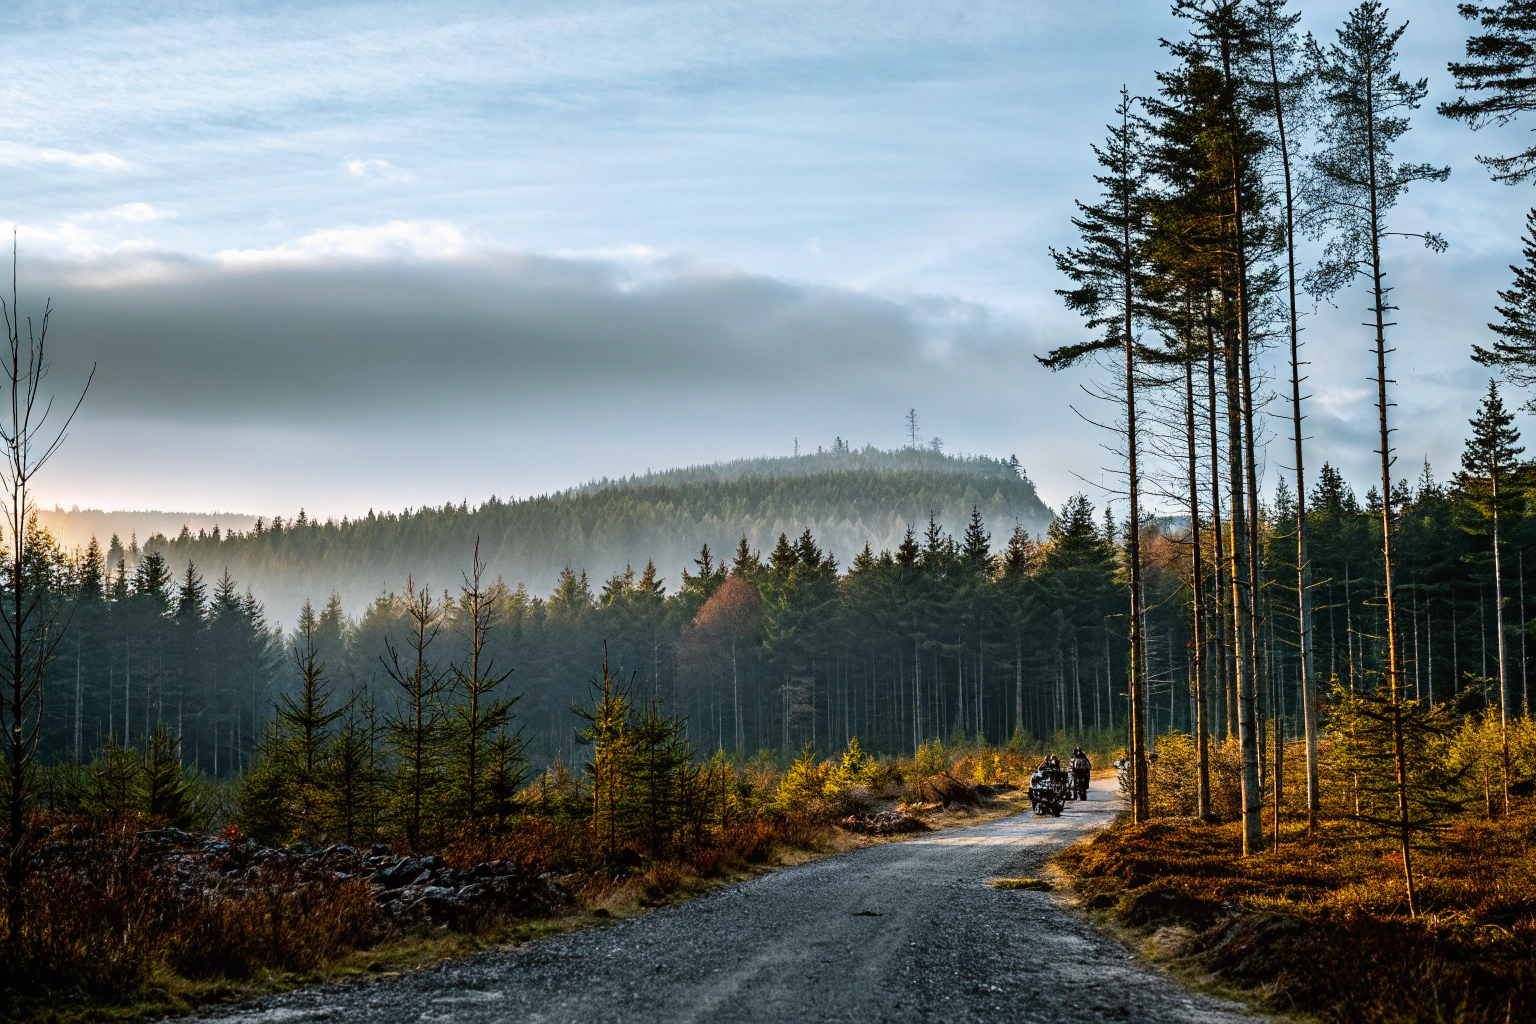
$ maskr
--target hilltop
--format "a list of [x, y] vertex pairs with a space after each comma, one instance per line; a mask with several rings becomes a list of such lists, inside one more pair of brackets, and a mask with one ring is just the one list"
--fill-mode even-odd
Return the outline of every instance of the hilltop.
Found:
[[1012, 460], [910, 449], [850, 449], [840, 445], [833, 450], [788, 457], [751, 458], [595, 481], [560, 492], [516, 500], [491, 499], [474, 508], [463, 502], [323, 523], [274, 520], [241, 531], [187, 527], [174, 537], [140, 537], [141, 542], [163, 550], [176, 573], [191, 559], [211, 579], [227, 569], [243, 586], [249, 585], [274, 616], [290, 623], [305, 597], [321, 602], [334, 590], [353, 615], [383, 590], [402, 588], [409, 574], [437, 590], [457, 586], [477, 538], [491, 574], [547, 594], [564, 566], [586, 572], [595, 584], [612, 574], [653, 559], [673, 589], [704, 543], [727, 555], [744, 535], [752, 547], [767, 550], [782, 532], [793, 536], [808, 528], [844, 565], [867, 543], [876, 550], [897, 545], [908, 526], [921, 527], [931, 515], [946, 529], [957, 533], [974, 505], [1000, 542], [1018, 524], [1033, 535], [1043, 533], [1053, 516], [1024, 471]]

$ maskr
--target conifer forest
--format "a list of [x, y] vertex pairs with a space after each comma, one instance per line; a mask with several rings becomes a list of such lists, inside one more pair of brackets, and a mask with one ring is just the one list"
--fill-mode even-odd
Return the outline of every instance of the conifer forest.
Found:
[[[0, 423], [0, 715], [6, 752], [4, 962], [41, 982], [0, 983], [1, 1006], [41, 1020], [64, 990], [75, 1005], [187, 1010], [217, 996], [198, 986], [330, 979], [356, 956], [430, 963], [449, 933], [509, 948], [532, 920], [596, 924], [814, 857], [951, 827], [1046, 828], [1030, 877], [983, 877], [988, 898], [1061, 886], [1109, 937], [1264, 1009], [1340, 1021], [1519, 1021], [1536, 1013], [1536, 470], [1520, 425], [1536, 408], [1536, 207], [1500, 241], [1513, 260], [1465, 317], [1487, 325], [1464, 356], [1480, 383], [1440, 428], [1460, 439], [1455, 462], [1436, 466], [1403, 445], [1413, 346], [1442, 344], [1426, 324], [1422, 275], [1403, 287], [1406, 258], [1441, 260], [1465, 233], [1432, 199], [1454, 167], [1411, 159], [1428, 120], [1466, 144], [1457, 173], [1525, 189], [1536, 180], [1536, 150], [1492, 147], [1493, 131], [1536, 115], [1536, 0], [1459, 6], [1468, 34], [1450, 100], [1434, 104], [1405, 13], [1364, 0], [1327, 25], [1288, 0], [1174, 0], [1154, 80], [1105, 89], [1100, 136], [1075, 140], [1095, 161], [1049, 252], [1056, 298], [1078, 328], [1041, 342], [1020, 393], [1080, 384], [1072, 430], [1095, 431], [1108, 456], [1098, 484], [1080, 476], [1054, 510], [1039, 495], [1028, 456], [947, 452], [908, 409], [899, 447], [794, 439], [794, 452], [604, 479], [543, 495], [316, 519], [306, 511], [66, 545], [42, 523], [34, 495], [94, 383], [49, 405], [50, 311], [31, 322], [6, 303], [12, 413]], [[1347, 393], [1349, 428], [1318, 438], [1313, 358], [1351, 367]], [[1080, 747], [1091, 762], [1070, 815], [1050, 811], [1043, 756]], [[1319, 311], [1360, 313], [1345, 329]]]

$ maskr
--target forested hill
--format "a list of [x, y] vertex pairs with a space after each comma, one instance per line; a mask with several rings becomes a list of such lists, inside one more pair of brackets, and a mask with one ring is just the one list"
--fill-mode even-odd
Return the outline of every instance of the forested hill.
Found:
[[225, 571], [253, 590], [272, 616], [291, 624], [305, 597], [322, 604], [332, 592], [339, 594], [348, 613], [355, 614], [386, 589], [402, 589], [408, 574], [437, 591], [457, 588], [477, 538], [491, 575], [527, 585], [536, 596], [549, 593], [564, 566], [586, 572], [595, 590], [608, 576], [653, 560], [672, 591], [704, 542], [723, 556], [733, 551], [743, 535], [754, 548], [770, 550], [781, 532], [794, 536], [807, 529], [845, 565], [867, 542], [876, 550], [896, 547], [909, 524], [921, 528], [931, 515], [948, 531], [958, 535], [974, 505], [992, 529], [1006, 535], [1016, 522], [1033, 534], [1043, 534], [1053, 515], [1015, 460], [946, 455], [928, 450], [851, 450], [839, 442], [832, 451], [790, 457], [751, 459], [597, 481], [559, 493], [512, 501], [493, 498], [477, 508], [452, 504], [327, 523], [273, 520], [250, 530], [222, 533], [185, 531], [173, 539], [156, 536], [140, 541], [163, 551], [175, 573], [191, 559], [210, 580]]

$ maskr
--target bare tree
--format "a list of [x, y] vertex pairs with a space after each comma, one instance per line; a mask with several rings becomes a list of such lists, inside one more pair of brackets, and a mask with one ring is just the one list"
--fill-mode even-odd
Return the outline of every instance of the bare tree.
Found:
[[23, 927], [22, 889], [27, 863], [26, 839], [28, 783], [38, 750], [44, 716], [44, 677], [69, 623], [58, 601], [49, 565], [33, 555], [36, 528], [32, 482], [62, 444], [94, 376], [94, 365], [78, 398], [65, 416], [54, 415], [54, 400], [41, 390], [49, 369], [46, 344], [52, 305], [47, 301], [40, 324], [20, 315], [16, 274], [17, 252], [13, 233], [13, 277], [10, 303], [0, 300], [7, 336], [4, 372], [9, 385], [10, 411], [0, 421], [0, 446], [3, 450], [0, 484], [4, 488], [2, 537], [7, 546], [0, 555], [0, 722], [3, 726], [7, 774], [6, 891], [9, 948], [14, 951]]

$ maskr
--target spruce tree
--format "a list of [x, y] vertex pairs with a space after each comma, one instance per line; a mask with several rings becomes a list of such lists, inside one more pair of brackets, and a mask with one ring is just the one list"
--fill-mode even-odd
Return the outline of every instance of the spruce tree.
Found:
[[183, 621], [201, 621], [206, 612], [207, 588], [194, 563], [189, 560], [181, 582], [178, 588], [175, 614], [177, 619]]
[[297, 819], [293, 825], [295, 834], [307, 840], [317, 837], [324, 829], [325, 780], [322, 775], [330, 752], [332, 724], [348, 712], [346, 706], [333, 707], [334, 693], [314, 645], [314, 619], [312, 607], [306, 602], [305, 609], [308, 614], [302, 617], [292, 656], [298, 675], [297, 693], [282, 693], [275, 707], [276, 722], [291, 751], [293, 799]]
[[585, 771], [590, 781], [592, 805], [590, 821], [606, 860], [613, 861], [617, 856], [627, 832], [624, 792], [626, 773], [630, 700], [629, 688], [610, 668], [605, 645], [601, 679], [589, 682], [589, 706], [574, 708], [576, 715], [587, 724], [578, 731], [578, 741], [593, 748]]
[[442, 628], [441, 614], [427, 587], [417, 589], [412, 579], [408, 579], [404, 603], [407, 652], [405, 656], [391, 638], [385, 637], [385, 653], [381, 659], [387, 674], [397, 687], [394, 710], [386, 717], [386, 736], [396, 766], [391, 782], [393, 810], [401, 828], [401, 836], [411, 853], [420, 853], [428, 839], [429, 815], [435, 814], [435, 800], [441, 787], [439, 775], [444, 710], [441, 704], [446, 682], [432, 660], [431, 648]]
[[731, 573], [751, 583], [755, 583], [762, 569], [762, 564], [758, 553], [751, 549], [747, 538], [744, 534], [740, 540], [731, 565]]
[[[450, 755], [449, 767], [453, 803], [471, 828], [476, 827], [490, 783], [491, 753], [498, 737], [507, 732], [518, 695], [507, 695], [502, 691], [513, 670], [497, 671], [486, 645], [497, 615], [496, 594], [484, 584], [485, 563], [481, 560], [477, 538], [470, 572], [464, 575], [458, 607], [454, 609], [463, 657], [449, 666], [453, 679], [449, 712], [445, 724]], [[498, 754], [499, 785], [515, 787], [522, 777], [514, 762], [520, 752], [516, 736], [509, 736], [509, 743]]]
[[169, 589], [172, 578], [164, 557], [159, 550], [146, 550], [135, 566], [132, 584], [132, 592], [134, 596], [154, 606], [160, 611], [168, 610], [169, 604]]
[[100, 601], [106, 597], [107, 573], [102, 548], [93, 534], [86, 550], [80, 561], [77, 580], [77, 592], [81, 600], [89, 602]]
[[1205, 173], [1216, 193], [1225, 253], [1218, 258], [1213, 290], [1221, 314], [1218, 320], [1225, 366], [1227, 418], [1227, 465], [1232, 542], [1229, 550], [1234, 677], [1241, 756], [1245, 855], [1262, 848], [1262, 794], [1260, 790], [1259, 631], [1261, 537], [1257, 469], [1254, 331], [1263, 253], [1265, 192], [1256, 170], [1269, 141], [1258, 126], [1250, 75], [1262, 49], [1254, 9], [1233, 0], [1178, 0], [1173, 12], [1191, 23], [1188, 39], [1164, 44], [1184, 65], [1174, 76], [1160, 76], [1166, 84], [1183, 79], [1197, 105], [1201, 126], [1199, 148], [1208, 155]]
[[1509, 805], [1509, 750], [1508, 717], [1511, 700], [1511, 686], [1507, 664], [1500, 544], [1501, 512], [1504, 506], [1515, 506], [1519, 497], [1514, 488], [1519, 457], [1525, 449], [1518, 444], [1520, 433], [1514, 426], [1514, 416], [1505, 409], [1495, 381], [1490, 380], [1487, 392], [1471, 425], [1473, 429], [1462, 456], [1463, 472], [1457, 480], [1479, 516], [1489, 523], [1492, 556], [1499, 693], [1503, 810], [1507, 813]]
[[327, 830], [333, 838], [352, 846], [357, 846], [374, 839], [379, 810], [378, 801], [380, 782], [375, 705], [372, 696], [365, 691], [353, 691], [343, 706], [343, 711], [323, 765], [324, 816]]
[[150, 820], [175, 828], [184, 829], [195, 827], [197, 815], [187, 771], [183, 763], [180, 738], [172, 736], [166, 723], [157, 723], [156, 727], [145, 739], [139, 783], [142, 793], [142, 809]]

